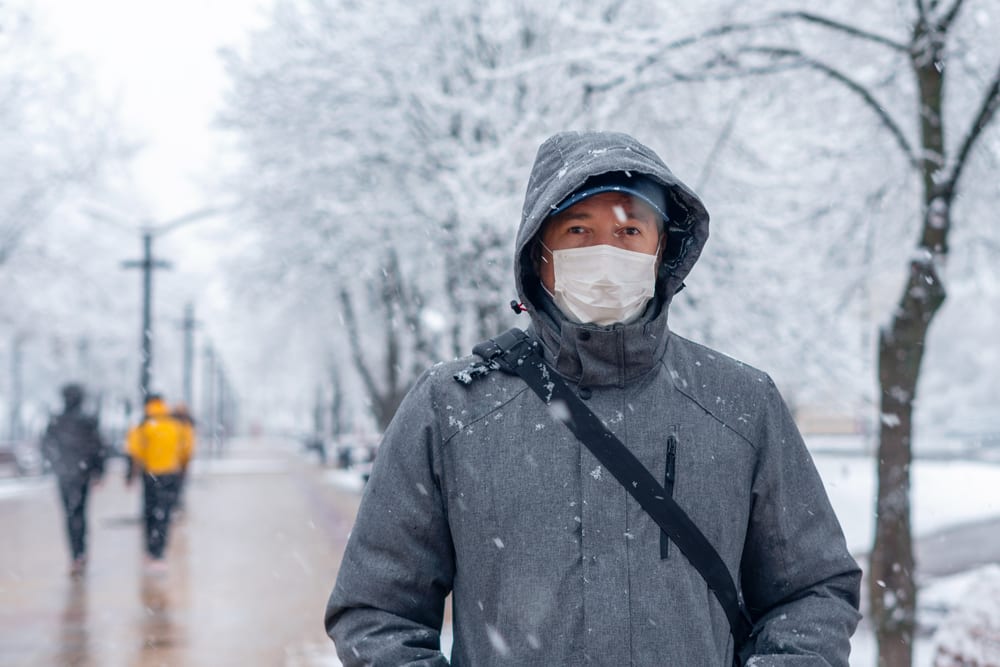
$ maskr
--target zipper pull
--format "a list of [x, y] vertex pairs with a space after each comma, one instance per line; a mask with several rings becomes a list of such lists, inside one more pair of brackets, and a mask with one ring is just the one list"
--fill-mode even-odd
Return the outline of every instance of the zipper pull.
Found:
[[[664, 481], [664, 488], [668, 496], [672, 498], [674, 484], [676, 477], [676, 457], [677, 439], [672, 433], [668, 438], [667, 442], [666, 461]], [[667, 559], [669, 556], [669, 539], [661, 530], [660, 543], [661, 559]]]
[[677, 441], [675, 436], [671, 435], [668, 439], [667, 444], [667, 451], [665, 477], [665, 487], [672, 494], [673, 485], [676, 478], [676, 453]]

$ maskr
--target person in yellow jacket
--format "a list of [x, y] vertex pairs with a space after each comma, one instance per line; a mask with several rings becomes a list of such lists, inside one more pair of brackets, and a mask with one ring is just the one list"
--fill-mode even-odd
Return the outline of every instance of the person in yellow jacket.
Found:
[[150, 394], [146, 397], [143, 420], [128, 432], [126, 443], [126, 451], [132, 462], [128, 483], [132, 478], [131, 470], [141, 470], [143, 477], [145, 538], [149, 570], [160, 571], [166, 569], [163, 559], [171, 516], [181, 479], [193, 452], [193, 441], [190, 437], [186, 426], [174, 417], [162, 397], [156, 394]]

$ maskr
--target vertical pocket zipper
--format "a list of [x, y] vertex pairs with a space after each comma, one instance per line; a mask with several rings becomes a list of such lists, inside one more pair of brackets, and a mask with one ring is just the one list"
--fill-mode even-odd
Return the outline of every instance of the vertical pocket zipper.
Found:
[[[672, 433], [668, 438], [667, 443], [666, 460], [664, 482], [664, 488], [668, 496], [672, 498], [676, 474], [676, 457], [677, 439]], [[669, 556], [669, 540], [666, 534], [661, 531], [660, 538], [660, 545], [661, 559], [667, 559]]]

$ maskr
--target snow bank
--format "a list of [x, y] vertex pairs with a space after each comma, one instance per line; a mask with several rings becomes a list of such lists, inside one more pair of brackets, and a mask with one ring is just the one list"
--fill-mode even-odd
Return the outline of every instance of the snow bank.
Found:
[[27, 478], [20, 478], [0, 479], [0, 500], [18, 497], [27, 494], [40, 492], [53, 486], [49, 477], [29, 477]]
[[966, 574], [963, 589], [952, 592], [953, 607], [940, 626], [934, 637], [935, 653], [932, 667], [963, 667], [973, 665], [980, 667], [1000, 667], [1000, 565], [991, 565]]
[[[949, 526], [1000, 516], [1000, 495], [996, 491], [1000, 486], [1000, 466], [967, 461], [916, 460], [912, 470], [912, 500], [914, 532], [916, 536], [923, 536]], [[816, 454], [814, 460], [824, 482], [832, 504], [843, 526], [849, 549], [856, 554], [868, 552], [874, 539], [875, 465], [873, 457], [848, 458], [831, 454]]]

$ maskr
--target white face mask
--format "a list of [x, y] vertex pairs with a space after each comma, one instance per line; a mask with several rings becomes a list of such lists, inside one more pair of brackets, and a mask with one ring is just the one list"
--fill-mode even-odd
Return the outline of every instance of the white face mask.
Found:
[[658, 255], [625, 250], [609, 245], [597, 245], [587, 247], [550, 251], [553, 258], [554, 282], [554, 302], [568, 318], [578, 323], [589, 323], [607, 325], [619, 322], [628, 323], [640, 315], [655, 292], [655, 272]]

